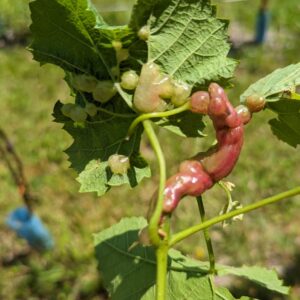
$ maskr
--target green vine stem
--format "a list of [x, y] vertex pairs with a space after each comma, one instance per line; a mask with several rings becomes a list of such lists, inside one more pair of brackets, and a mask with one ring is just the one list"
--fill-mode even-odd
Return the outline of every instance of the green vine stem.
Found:
[[183, 105], [175, 109], [167, 111], [161, 112], [155, 112], [151, 113], [143, 114], [136, 118], [132, 123], [128, 131], [128, 136], [131, 136], [138, 124], [146, 120], [148, 120], [154, 118], [162, 118], [167, 117], [181, 113], [190, 109], [190, 103], [188, 102]]
[[169, 247], [167, 241], [159, 246], [156, 251], [157, 266], [156, 271], [157, 271], [156, 278], [156, 300], [166, 300], [166, 288], [167, 280], [166, 282], [167, 275], [168, 255], [168, 251]]
[[171, 238], [169, 245], [170, 247], [174, 245], [193, 234], [210, 227], [216, 224], [226, 220], [230, 219], [235, 216], [242, 214], [244, 214], [265, 206], [282, 200], [300, 194], [300, 186], [295, 188], [271, 197], [266, 198], [257, 202], [236, 210], [210, 219], [202, 223], [191, 227], [178, 233]]
[[155, 209], [153, 214], [149, 222], [149, 233], [150, 239], [153, 245], [157, 247], [161, 244], [161, 239], [158, 233], [159, 225], [161, 214], [163, 207], [163, 203], [164, 191], [166, 180], [166, 165], [164, 155], [162, 150], [158, 139], [152, 126], [151, 121], [145, 120], [143, 123], [144, 128], [150, 143], [156, 155], [158, 161], [160, 177], [158, 193], [158, 196]]
[[156, 300], [166, 300], [166, 289], [167, 267], [169, 236], [169, 223], [170, 221], [168, 217], [163, 228], [167, 233], [166, 239], [162, 240], [159, 235], [159, 225], [161, 214], [163, 207], [163, 202], [164, 192], [166, 180], [166, 165], [164, 156], [158, 139], [152, 126], [151, 121], [145, 120], [143, 123], [144, 128], [151, 145], [156, 155], [158, 161], [159, 167], [160, 179], [157, 200], [153, 215], [151, 217], [149, 223], [149, 236], [152, 243], [156, 248], [157, 271], [156, 282]]
[[[213, 247], [210, 235], [208, 229], [204, 229], [203, 232], [203, 233], [205, 240], [209, 258], [210, 268], [210, 273], [214, 274], [216, 272], [215, 269], [215, 259]], [[204, 206], [202, 196], [196, 198], [200, 214], [202, 224], [204, 222], [205, 222], [206, 215]]]

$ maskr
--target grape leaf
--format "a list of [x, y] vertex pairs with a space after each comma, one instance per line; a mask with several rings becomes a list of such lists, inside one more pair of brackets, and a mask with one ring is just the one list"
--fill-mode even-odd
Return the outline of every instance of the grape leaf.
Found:
[[267, 108], [278, 114], [278, 117], [270, 120], [269, 123], [271, 127], [272, 131], [279, 139], [296, 148], [300, 143], [300, 101], [298, 100], [281, 99], [280, 101], [276, 102], [268, 103]]
[[147, 24], [148, 20], [150, 17], [155, 5], [159, 3], [160, 1], [160, 5], [167, 4], [169, 3], [169, 1], [151, 0], [137, 0], [136, 4], [133, 7], [130, 22], [129, 20], [129, 25], [133, 30], [137, 31], [143, 26]]
[[[151, 300], [155, 299], [155, 286], [156, 268], [155, 249], [151, 247], [136, 246], [132, 250], [128, 250], [133, 243], [138, 239], [138, 231], [146, 225], [146, 220], [142, 218], [125, 218], [115, 225], [95, 235], [96, 256], [105, 286], [111, 294], [111, 298], [115, 300]], [[213, 294], [207, 272], [207, 266], [202, 268], [175, 250], [170, 250], [168, 260], [168, 279], [167, 300], [184, 299], [213, 300]]]
[[[216, 296], [215, 300], [237, 300], [232, 295], [227, 289], [222, 287], [219, 287], [215, 289], [215, 292]], [[241, 298], [238, 299], [241, 300], [253, 300], [253, 298], [249, 298], [249, 297], [244, 296]]]
[[[64, 123], [63, 129], [67, 131], [74, 139], [73, 143], [66, 151], [72, 166], [79, 174], [78, 180], [81, 184], [80, 192], [96, 192], [102, 196], [111, 186], [115, 186], [127, 183], [132, 187], [136, 186], [144, 177], [150, 177], [150, 170], [146, 162], [140, 157], [139, 150], [142, 128], [137, 129], [129, 140], [126, 139], [128, 129], [133, 119], [134, 118], [124, 118], [116, 117], [105, 113], [98, 115], [98, 120], [86, 121], [84, 126], [77, 126], [68, 118], [62, 115], [61, 111], [62, 103], [57, 102], [54, 108], [54, 116], [56, 122]], [[126, 174], [122, 175], [112, 174], [109, 169], [107, 163], [109, 156], [116, 153], [125, 155], [130, 157], [131, 167]]]
[[[117, 300], [124, 300], [128, 299], [135, 300], [151, 300], [155, 298], [155, 287], [156, 267], [155, 250], [153, 247], [137, 245], [133, 246], [138, 239], [138, 232], [147, 225], [146, 219], [134, 217], [132, 218], [124, 218], [117, 224], [99, 233], [94, 236], [94, 242], [96, 250], [96, 256], [105, 286], [111, 294], [112, 299]], [[191, 259], [184, 256], [178, 251], [171, 249], [168, 256], [168, 281], [167, 300], [187, 299], [208, 300], [218, 299], [235, 300], [235, 299], [228, 290], [222, 287], [211, 288], [213, 284], [210, 280], [209, 272], [209, 264]], [[218, 274], [222, 276], [230, 274], [245, 277], [271, 290], [286, 294], [288, 290], [277, 277], [276, 273], [259, 267], [245, 267], [238, 268], [220, 265], [217, 265]], [[240, 299], [250, 299], [245, 296]]]
[[222, 266], [218, 265], [218, 275], [222, 276], [225, 275], [234, 275], [244, 277], [270, 290], [275, 291], [279, 293], [287, 295], [289, 292], [289, 287], [283, 285], [283, 281], [279, 279], [275, 271], [266, 269], [258, 266], [246, 266], [238, 267]]
[[265, 97], [267, 101], [278, 101], [282, 98], [282, 94], [288, 91], [293, 92], [298, 85], [300, 85], [300, 63], [296, 63], [298, 64], [293, 64], [286, 67], [278, 69], [273, 72], [265, 77], [259, 80], [255, 83], [249, 86], [247, 90], [240, 96], [240, 101], [244, 103], [247, 97], [256, 94]]
[[79, 174], [78, 181], [81, 185], [80, 192], [97, 192], [98, 196], [102, 196], [113, 186], [119, 186], [124, 184], [128, 184], [132, 187], [135, 187], [143, 178], [151, 176], [150, 168], [144, 160], [142, 164], [140, 163], [138, 164], [135, 162], [142, 159], [136, 156], [138, 155], [131, 155], [131, 166], [126, 174], [112, 174], [108, 166], [107, 161], [103, 162], [95, 160], [90, 161], [83, 171]]
[[146, 5], [145, 1], [141, 0], [136, 4], [131, 20], [130, 26], [135, 28], [143, 22], [146, 24], [148, 16], [150, 18], [148, 22], [151, 29], [151, 33], [148, 42], [148, 60], [153, 61], [159, 65], [164, 72], [174, 77], [175, 79], [182, 80], [196, 87], [205, 87], [212, 81], [217, 82], [224, 86], [228, 84], [228, 80], [232, 78], [234, 70], [236, 66], [236, 61], [227, 57], [230, 46], [228, 42], [227, 30], [228, 22], [216, 18], [216, 12], [215, 7], [211, 5], [209, 0], [185, 0], [151, 1]]
[[116, 56], [112, 48], [112, 40], [116, 38], [130, 42], [131, 32], [127, 26], [117, 27], [108, 27], [89, 1], [85, 0], [71, 1], [73, 0], [37, 0], [30, 3], [32, 22], [30, 29], [33, 35], [33, 41], [30, 48], [34, 56], [34, 59], [42, 63], [52, 63], [62, 67], [65, 71], [87, 73], [95, 76], [99, 79], [106, 79], [113, 78], [111, 72], [111, 68], [117, 65]]
[[189, 111], [187, 111], [170, 117], [161, 119], [156, 122], [156, 124], [180, 136], [185, 137], [203, 137], [206, 135], [202, 132], [205, 128], [205, 124], [202, 119], [203, 116], [199, 114], [195, 114]]

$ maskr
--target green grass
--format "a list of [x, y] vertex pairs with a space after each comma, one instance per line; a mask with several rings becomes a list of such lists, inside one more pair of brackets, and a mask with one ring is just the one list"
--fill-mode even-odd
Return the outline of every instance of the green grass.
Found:
[[[35, 206], [36, 213], [40, 215], [54, 236], [56, 245], [54, 251], [43, 254], [33, 252], [25, 258], [16, 260], [9, 265], [0, 267], [0, 299], [100, 299], [101, 280], [96, 269], [96, 262], [93, 256], [92, 234], [118, 222], [123, 216], [146, 215], [150, 195], [155, 191], [158, 180], [157, 168], [154, 156], [145, 139], [142, 145], [142, 151], [151, 164], [154, 175], [152, 179], [143, 181], [142, 185], [131, 191], [126, 187], [116, 188], [100, 199], [93, 194], [78, 194], [79, 186], [75, 179], [77, 175], [68, 167], [67, 156], [62, 152], [71, 142], [70, 137], [62, 130], [61, 126], [52, 122], [51, 112], [57, 98], [68, 102], [69, 96], [67, 87], [63, 80], [63, 72], [55, 67], [46, 65], [40, 68], [27, 51], [21, 48], [14, 48], [0, 51], [0, 108], [1, 114], [0, 127], [5, 129], [23, 160], [26, 173], [34, 193], [39, 199]], [[246, 215], [243, 222], [237, 222], [223, 230], [220, 225], [211, 229], [218, 262], [231, 263], [236, 265], [257, 263], [282, 270], [295, 260], [300, 245], [299, 238], [300, 221], [298, 216], [300, 207], [299, 197]], [[249, 203], [299, 185], [300, 179], [300, 152], [275, 139], [266, 122], [272, 117], [272, 113], [262, 113], [255, 116], [253, 122], [247, 127], [245, 146], [237, 167], [228, 179], [237, 185], [232, 196], [244, 204]], [[230, 99], [237, 103], [239, 94], [252, 82], [275, 69], [297, 61], [296, 41], [289, 37], [290, 45], [286, 46], [284, 36], [280, 36], [280, 43], [274, 48], [273, 44], [246, 50], [242, 54], [234, 89], [229, 91]], [[4, 224], [7, 214], [22, 203], [6, 167], [0, 162], [0, 256], [2, 263], [28, 249], [26, 243], [15, 236]], [[181, 160], [205, 149], [214, 138], [185, 141], [161, 129], [158, 134], [163, 141], [163, 147], [167, 157], [169, 174], [174, 173]], [[199, 222], [195, 200], [187, 198], [183, 200], [174, 217], [173, 229], [178, 230]], [[225, 201], [225, 196], [220, 187], [216, 186], [204, 195], [204, 199], [209, 215], [217, 214]], [[205, 251], [200, 234], [179, 245], [181, 250], [200, 259], [206, 259]], [[224, 16], [240, 17], [241, 6], [224, 4], [220, 13]], [[250, 10], [241, 14], [249, 14], [249, 18], [245, 18], [244, 26], [250, 28], [251, 22]], [[294, 288], [294, 295], [289, 298], [295, 300], [300, 297]], [[104, 9], [106, 2], [98, 1], [98, 7]], [[126, 19], [128, 15], [124, 14], [122, 18]], [[118, 15], [118, 22], [123, 22]]]

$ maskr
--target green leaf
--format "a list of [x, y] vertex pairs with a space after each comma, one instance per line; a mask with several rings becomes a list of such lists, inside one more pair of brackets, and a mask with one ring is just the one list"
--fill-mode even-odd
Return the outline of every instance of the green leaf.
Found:
[[293, 92], [298, 85], [300, 85], [300, 63], [296, 63], [298, 64], [293, 64], [286, 67], [278, 69], [273, 72], [250, 86], [240, 97], [241, 102], [245, 101], [247, 97], [256, 94], [265, 97], [267, 101], [279, 101], [282, 97], [285, 92]]
[[[237, 300], [232, 295], [226, 288], [222, 287], [218, 287], [215, 291], [216, 297], [214, 300]], [[239, 299], [242, 300], [251, 300], [251, 299], [247, 297], [243, 297]]]
[[[112, 300], [151, 300], [155, 299], [155, 284], [156, 270], [155, 249], [152, 247], [137, 246], [130, 251], [128, 250], [133, 243], [137, 241], [139, 230], [146, 226], [146, 220], [142, 218], [125, 218], [115, 225], [95, 235], [96, 256], [105, 286], [109, 290]], [[185, 257], [177, 251], [170, 249], [168, 260], [168, 279], [167, 300], [187, 299], [208, 300], [213, 300], [213, 294], [207, 272], [207, 264], [201, 268], [199, 264]]]
[[133, 8], [129, 25], [133, 30], [137, 31], [143, 26], [146, 24], [152, 12], [155, 5], [160, 2], [160, 5], [163, 5], [163, 1], [165, 3], [169, 3], [169, 1], [151, 0], [137, 0], [137, 1]]
[[271, 120], [269, 122], [273, 133], [281, 140], [296, 148], [300, 143], [300, 100], [293, 100], [283, 99], [273, 103], [268, 103], [267, 108], [278, 114], [278, 117]]
[[[79, 174], [78, 180], [81, 184], [80, 192], [96, 192], [101, 196], [112, 186], [116, 186], [124, 184], [128, 184], [132, 187], [136, 186], [144, 177], [150, 177], [150, 170], [145, 160], [140, 157], [139, 150], [140, 142], [142, 131], [142, 127], [138, 128], [129, 140], [126, 139], [128, 129], [133, 119], [134, 118], [123, 118], [117, 117], [104, 113], [97, 115], [98, 120], [86, 121], [83, 126], [77, 126], [68, 118], [62, 115], [61, 111], [62, 103], [58, 102], [55, 106], [54, 111], [55, 122], [65, 123], [63, 129], [67, 131], [73, 138], [74, 142], [66, 151], [72, 166]], [[122, 175], [112, 174], [107, 166], [107, 160], [111, 155], [117, 153], [130, 157], [131, 167], [126, 174]]]
[[111, 42], [114, 41], [118, 41], [122, 42], [122, 44], [123, 48], [127, 48], [131, 43], [133, 39], [133, 33], [129, 28], [128, 26], [120, 26], [100, 25], [102, 26], [97, 26], [95, 27], [99, 29], [101, 36], [101, 43], [106, 44], [107, 47], [111, 47]]
[[[109, 169], [107, 161], [103, 162], [95, 160], [91, 160], [85, 168], [85, 170], [80, 173], [77, 179], [81, 185], [80, 192], [97, 192], [98, 196], [102, 196], [113, 186], [119, 186], [124, 184], [128, 184], [132, 187], [135, 187], [143, 178], [151, 176], [151, 172], [149, 166], [145, 163], [142, 165], [136, 164], [131, 162], [131, 167], [126, 174], [113, 174]], [[133, 154], [131, 157], [131, 161], [138, 160]]]
[[248, 266], [236, 267], [222, 266], [218, 265], [218, 275], [222, 276], [223, 275], [234, 275], [244, 277], [272, 291], [275, 291], [279, 293], [287, 295], [289, 292], [289, 287], [283, 286], [283, 281], [279, 279], [275, 271], [266, 269], [258, 266]]
[[281, 140], [294, 147], [300, 144], [300, 103], [298, 99], [298, 95], [295, 91], [296, 87], [300, 85], [300, 63], [290, 65], [284, 68], [278, 69], [250, 86], [240, 97], [241, 102], [245, 101], [247, 97], [256, 94], [265, 97], [267, 102], [266, 108], [271, 110], [277, 114], [277, 117], [269, 121], [273, 133]]
[[206, 135], [202, 132], [205, 128], [205, 124], [202, 120], [203, 116], [199, 114], [195, 114], [189, 111], [187, 111], [170, 117], [161, 119], [156, 122], [156, 124], [180, 136], [185, 137], [203, 137]]
[[31, 29], [33, 37], [33, 41], [30, 47], [35, 59], [43, 64], [48, 63], [55, 64], [70, 72], [78, 72], [91, 74], [95, 76], [99, 79], [106, 79], [113, 78], [111, 72], [111, 68], [117, 65], [116, 56], [111, 43], [115, 39], [126, 40], [128, 44], [130, 41], [131, 31], [127, 26], [117, 27], [108, 27], [100, 16], [88, 0], [80, 0], [76, 1], [70, 0], [37, 0], [30, 3], [32, 22]]
[[[151, 300], [155, 299], [155, 286], [156, 268], [155, 249], [152, 247], [145, 247], [140, 245], [133, 247], [137, 240], [139, 231], [147, 225], [146, 219], [134, 217], [132, 218], [124, 218], [117, 224], [99, 233], [94, 236], [96, 251], [96, 256], [105, 286], [109, 291], [113, 300], [124, 300], [128, 299], [135, 300]], [[213, 288], [208, 274], [209, 268], [209, 264], [191, 259], [184, 256], [178, 251], [170, 249], [168, 259], [168, 279], [167, 300], [187, 299], [208, 300], [236, 300], [228, 290], [222, 287]], [[217, 266], [218, 275], [222, 276], [227, 275], [233, 275], [245, 277], [250, 280], [271, 290], [284, 294], [288, 294], [288, 288], [282, 285], [275, 272], [257, 266], [251, 267], [244, 266], [240, 268], [218, 265]], [[240, 299], [250, 299], [245, 296]]]
[[[228, 81], [232, 78], [237, 62], [227, 57], [230, 47], [227, 33], [228, 21], [218, 19], [216, 16], [216, 11], [215, 7], [211, 5], [209, 0], [170, 0], [166, 1], [159, 1], [154, 6], [149, 21], [151, 32], [148, 42], [148, 50], [149, 48], [148, 60], [153, 61], [159, 65], [164, 72], [172, 76], [176, 79], [184, 81], [196, 87], [207, 87], [210, 82], [217, 82], [224, 86], [228, 85]], [[155, 4], [155, 0], [150, 2]]]

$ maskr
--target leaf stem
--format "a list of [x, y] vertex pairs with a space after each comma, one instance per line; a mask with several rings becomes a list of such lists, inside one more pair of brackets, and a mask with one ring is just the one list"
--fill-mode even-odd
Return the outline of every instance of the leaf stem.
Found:
[[157, 262], [157, 266], [156, 273], [157, 271], [156, 278], [156, 300], [166, 300], [166, 280], [167, 274], [168, 254], [168, 243], [164, 243], [159, 246], [156, 251]]
[[149, 232], [149, 236], [152, 243], [157, 249], [156, 250], [157, 273], [156, 274], [156, 300], [166, 300], [166, 287], [167, 269], [169, 237], [170, 220], [168, 217], [165, 221], [163, 225], [163, 230], [166, 231], [166, 237], [163, 241], [159, 235], [159, 224], [163, 207], [163, 202], [164, 192], [166, 180], [166, 165], [164, 156], [158, 139], [152, 126], [151, 121], [145, 120], [143, 123], [144, 128], [151, 145], [156, 155], [158, 161], [159, 167], [160, 178], [159, 185], [158, 196], [154, 212], [150, 219], [148, 228]]
[[[213, 247], [210, 235], [208, 229], [204, 229], [203, 232], [203, 233], [205, 240], [209, 258], [210, 268], [210, 273], [214, 274], [216, 272], [215, 267], [215, 259]], [[196, 197], [201, 219], [202, 224], [204, 222], [205, 222], [206, 215], [204, 206], [202, 196]]]
[[206, 221], [205, 222], [191, 227], [178, 233], [171, 238], [169, 245], [170, 247], [176, 244], [186, 238], [199, 231], [203, 230], [212, 226], [220, 222], [230, 219], [235, 216], [247, 213], [262, 207], [282, 200], [296, 195], [300, 194], [300, 185], [298, 187], [276, 195], [271, 197], [266, 198], [257, 202], [236, 210], [213, 218]]
[[150, 143], [156, 155], [159, 167], [160, 178], [159, 185], [158, 196], [155, 209], [153, 214], [149, 222], [149, 233], [150, 239], [154, 246], [158, 247], [162, 241], [158, 233], [160, 219], [163, 206], [163, 201], [164, 191], [166, 180], [166, 165], [164, 155], [162, 150], [158, 139], [152, 126], [151, 121], [145, 120], [143, 123], [144, 128]]
[[190, 103], [188, 102], [183, 105], [175, 109], [167, 111], [161, 112], [155, 112], [151, 113], [143, 114], [136, 118], [132, 123], [128, 131], [128, 136], [131, 136], [138, 124], [146, 120], [154, 118], [162, 118], [167, 117], [178, 114], [182, 112], [186, 111], [190, 109]]

